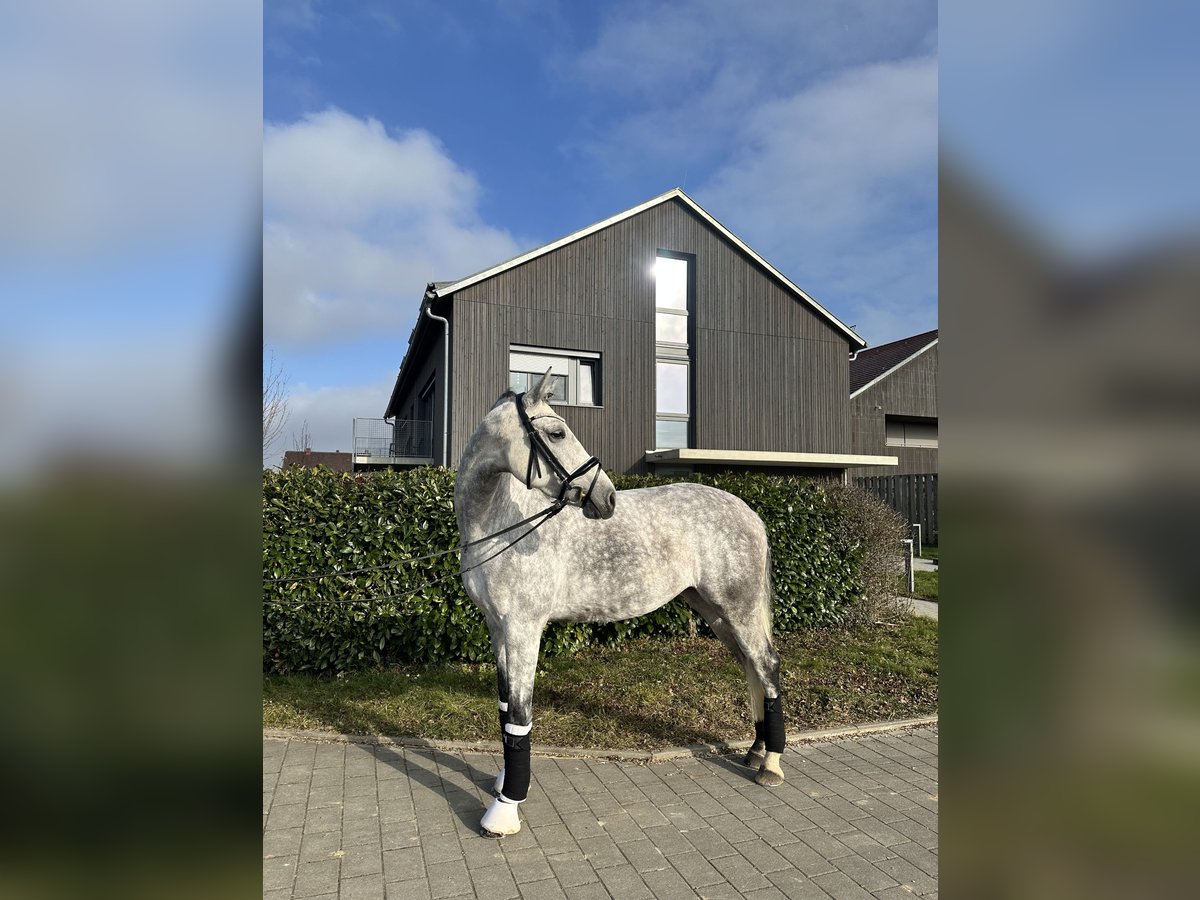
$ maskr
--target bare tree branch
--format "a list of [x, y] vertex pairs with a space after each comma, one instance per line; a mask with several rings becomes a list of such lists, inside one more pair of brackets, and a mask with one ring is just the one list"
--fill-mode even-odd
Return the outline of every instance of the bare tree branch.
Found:
[[272, 350], [263, 375], [263, 461], [265, 466], [272, 447], [282, 432], [288, 417], [287, 379], [282, 369], [278, 364]]
[[293, 450], [302, 451], [311, 449], [311, 434], [308, 421], [309, 420], [305, 419], [299, 432], [293, 432]]

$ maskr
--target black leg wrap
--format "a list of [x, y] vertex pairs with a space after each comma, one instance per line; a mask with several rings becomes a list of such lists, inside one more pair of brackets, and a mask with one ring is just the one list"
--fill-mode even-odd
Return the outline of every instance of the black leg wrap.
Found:
[[515, 801], [521, 801], [526, 799], [531, 776], [530, 735], [517, 736], [505, 732], [503, 736], [504, 756], [504, 783], [502, 791], [503, 797]]
[[755, 740], [756, 744], [761, 743], [765, 743], [766, 739], [766, 724], [765, 720], [755, 721]]
[[763, 725], [765, 736], [766, 751], [781, 753], [785, 750], [785, 731], [781, 697], [772, 699], [768, 698], [764, 700], [764, 711], [765, 715]]
[[506, 734], [504, 726], [509, 723], [508, 712], [500, 708], [499, 713], [500, 730], [502, 735]]

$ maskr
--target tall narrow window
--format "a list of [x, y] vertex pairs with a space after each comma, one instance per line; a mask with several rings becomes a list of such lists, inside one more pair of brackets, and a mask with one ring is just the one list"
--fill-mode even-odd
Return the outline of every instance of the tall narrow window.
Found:
[[682, 448], [690, 445], [691, 386], [689, 330], [689, 315], [691, 304], [691, 258], [660, 251], [655, 264], [656, 347], [656, 420], [655, 445], [657, 449]]

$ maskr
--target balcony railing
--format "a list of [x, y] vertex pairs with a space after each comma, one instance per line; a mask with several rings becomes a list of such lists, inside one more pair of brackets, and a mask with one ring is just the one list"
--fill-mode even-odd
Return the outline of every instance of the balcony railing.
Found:
[[420, 420], [396, 420], [392, 422], [381, 419], [355, 418], [353, 434], [354, 455], [356, 463], [401, 464], [433, 464], [433, 422]]

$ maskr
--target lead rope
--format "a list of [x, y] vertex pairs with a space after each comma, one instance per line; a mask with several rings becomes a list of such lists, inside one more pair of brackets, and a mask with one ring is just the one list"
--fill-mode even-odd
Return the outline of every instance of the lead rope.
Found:
[[414, 562], [435, 558], [458, 552], [494, 539], [542, 517], [551, 518], [567, 504], [556, 501], [552, 505], [505, 528], [484, 537], [448, 549], [414, 557], [408, 557], [384, 565], [337, 571], [317, 575], [295, 576], [284, 576], [263, 578], [266, 583], [313, 581], [334, 577], [353, 575], [396, 568], [405, 563]]

